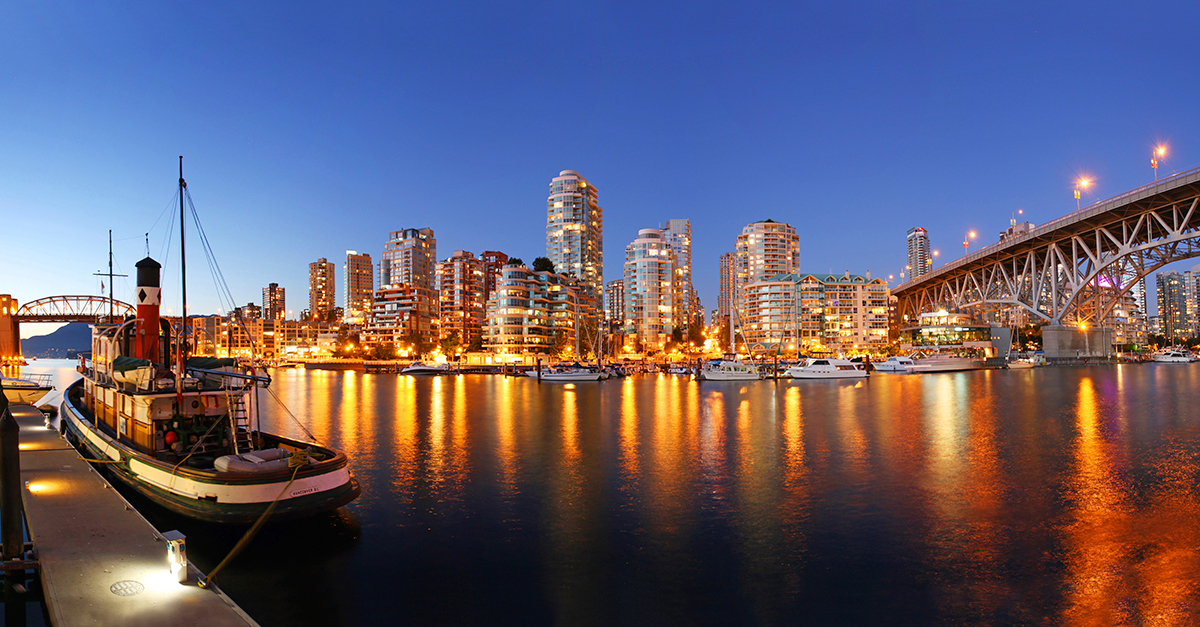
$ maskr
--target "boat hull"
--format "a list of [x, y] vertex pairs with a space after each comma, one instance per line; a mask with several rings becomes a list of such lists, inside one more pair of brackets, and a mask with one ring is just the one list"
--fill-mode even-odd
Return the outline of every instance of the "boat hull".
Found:
[[[350, 474], [344, 456], [323, 468], [322, 461], [301, 472], [286, 470], [260, 474], [215, 472], [167, 464], [122, 443], [96, 427], [90, 416], [76, 404], [76, 395], [69, 391], [61, 405], [62, 427], [65, 437], [88, 458], [103, 461], [103, 469], [122, 483], [159, 505], [176, 513], [208, 522], [243, 524], [253, 523], [275, 502], [270, 521], [308, 517], [335, 509], [352, 501], [362, 492], [359, 484]], [[264, 434], [268, 437], [300, 448], [306, 444]]]
[[984, 362], [978, 359], [962, 358], [938, 358], [927, 360], [918, 360], [913, 365], [908, 367], [908, 372], [915, 373], [948, 372], [984, 369]]
[[865, 378], [869, 375], [865, 370], [831, 371], [805, 371], [801, 369], [788, 369], [786, 374], [793, 379], [842, 379]]
[[35, 404], [46, 396], [54, 388], [48, 387], [26, 388], [15, 388], [5, 387], [4, 392], [5, 396], [9, 403], [18, 404], [27, 404], [31, 405]]

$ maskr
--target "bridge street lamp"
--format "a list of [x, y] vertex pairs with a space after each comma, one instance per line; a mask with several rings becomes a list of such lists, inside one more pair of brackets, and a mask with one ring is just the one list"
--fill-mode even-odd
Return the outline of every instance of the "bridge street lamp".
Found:
[[1159, 145], [1154, 150], [1151, 160], [1151, 164], [1155, 174], [1155, 181], [1157, 182], [1158, 178], [1157, 173], [1159, 162], [1159, 160], [1165, 156], [1165, 146]]
[[1077, 202], [1077, 212], [1080, 208], [1080, 201], [1081, 193], [1080, 188], [1087, 189], [1091, 182], [1090, 179], [1082, 178], [1077, 182], [1076, 187], [1074, 191], [1074, 196]]
[[964, 258], [967, 254], [967, 251], [970, 239], [974, 239], [976, 237], [976, 233], [974, 231], [970, 231], [967, 236], [967, 238], [963, 240], [964, 254]]

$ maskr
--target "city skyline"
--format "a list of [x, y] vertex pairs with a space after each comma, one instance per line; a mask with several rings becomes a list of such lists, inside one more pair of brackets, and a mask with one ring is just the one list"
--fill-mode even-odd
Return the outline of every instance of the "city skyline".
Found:
[[[0, 50], [13, 62], [7, 98], [0, 99], [10, 149], [0, 156], [0, 204], [14, 234], [1, 253], [10, 273], [0, 290], [23, 302], [54, 294], [98, 293], [96, 271], [107, 264], [106, 230], [114, 229], [114, 266], [123, 275], [147, 253], [164, 264], [164, 307], [178, 309], [177, 235], [167, 240], [178, 155], [185, 155], [184, 176], [236, 303], [219, 303], [205, 275], [188, 282], [192, 313], [213, 313], [250, 302], [271, 282], [302, 300], [308, 262], [359, 249], [378, 259], [390, 231], [429, 227], [447, 250], [498, 250], [530, 261], [545, 249], [544, 184], [563, 169], [578, 171], [604, 192], [605, 282], [620, 277], [623, 245], [675, 216], [692, 220], [693, 281], [706, 313], [717, 307], [718, 260], [748, 222], [771, 219], [798, 227], [802, 273], [849, 272], [899, 280], [907, 228], [926, 227], [939, 265], [958, 258], [964, 233], [980, 233], [972, 248], [994, 242], [1014, 211], [1038, 225], [1075, 210], [1074, 181], [1085, 175], [1095, 181], [1080, 198], [1084, 205], [1200, 164], [1200, 133], [1189, 106], [1197, 86], [1178, 77], [1179, 59], [1188, 58], [1186, 23], [1197, 7], [1180, 3], [1165, 22], [1158, 13], [1030, 5], [1003, 8], [813, 7], [578, 7], [597, 36], [586, 42], [557, 42], [555, 19], [539, 7], [475, 8], [465, 17], [453, 8], [363, 5], [331, 13], [299, 5], [282, 22], [270, 7], [203, 8], [171, 5], [134, 9], [15, 7], [0, 29]], [[824, 235], [841, 221], [852, 223], [856, 241]], [[186, 23], [193, 35], [178, 44], [165, 23]], [[206, 263], [189, 237], [188, 262], [195, 275]], [[1159, 142], [1169, 146], [1155, 173], [1148, 159]], [[129, 280], [117, 282], [118, 298], [130, 301]]]

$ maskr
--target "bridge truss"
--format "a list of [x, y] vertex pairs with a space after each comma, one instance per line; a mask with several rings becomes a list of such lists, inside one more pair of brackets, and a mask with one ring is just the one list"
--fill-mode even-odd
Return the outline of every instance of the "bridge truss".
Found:
[[1021, 307], [1046, 324], [1095, 324], [1104, 320], [1136, 282], [1169, 263], [1200, 256], [1200, 167], [1095, 204], [946, 265], [936, 271], [899, 286], [892, 292], [898, 297], [899, 313], [913, 321], [918, 314], [940, 310], [966, 312]]
[[97, 322], [112, 316], [118, 320], [136, 314], [136, 308], [130, 304], [100, 296], [69, 295], [47, 297], [28, 302], [17, 310], [16, 317], [19, 322]]

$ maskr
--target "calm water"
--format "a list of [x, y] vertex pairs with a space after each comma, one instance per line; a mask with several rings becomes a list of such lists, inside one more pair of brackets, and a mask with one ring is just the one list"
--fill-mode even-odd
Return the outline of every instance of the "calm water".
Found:
[[[644, 625], [905, 624], [1184, 625], [1200, 623], [1200, 365], [1148, 364], [914, 375], [873, 375], [867, 382], [699, 382], [667, 376], [568, 384], [478, 375], [435, 378], [279, 369], [271, 389], [320, 441], [347, 450], [364, 491], [360, 499], [336, 514], [300, 523], [269, 526], [216, 579], [262, 626], [395, 624]], [[187, 533], [190, 559], [209, 572], [241, 536], [233, 531], [178, 518], [135, 502], [160, 529]], [[304, 435], [267, 394], [263, 406], [274, 429]]]

